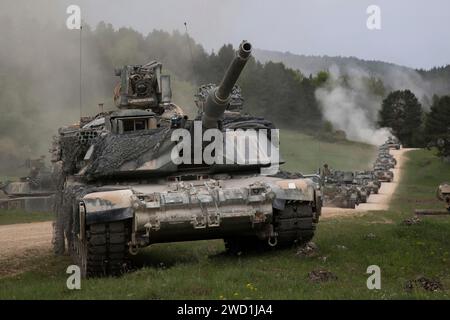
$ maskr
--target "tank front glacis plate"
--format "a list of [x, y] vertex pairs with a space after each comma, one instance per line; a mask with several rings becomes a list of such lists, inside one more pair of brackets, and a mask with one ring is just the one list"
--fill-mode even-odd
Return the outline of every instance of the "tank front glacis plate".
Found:
[[87, 224], [111, 219], [112, 221], [127, 217], [133, 217], [133, 232], [146, 241], [143, 245], [156, 242], [218, 238], [236, 234], [257, 236], [261, 238], [270, 237], [273, 207], [276, 202], [282, 210], [285, 200], [314, 201], [314, 186], [304, 179], [284, 179], [260, 176], [244, 178], [223, 180], [203, 180], [171, 183], [167, 184], [135, 185], [123, 190], [89, 193], [83, 199], [85, 208]]

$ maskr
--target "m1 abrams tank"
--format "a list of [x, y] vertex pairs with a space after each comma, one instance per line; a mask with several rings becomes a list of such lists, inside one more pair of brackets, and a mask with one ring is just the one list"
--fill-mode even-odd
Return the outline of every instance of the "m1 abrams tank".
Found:
[[437, 187], [437, 198], [445, 203], [445, 206], [446, 210], [450, 212], [450, 183], [443, 183]]
[[355, 173], [351, 171], [335, 171], [334, 174], [335, 178], [338, 182], [340, 184], [345, 186], [349, 189], [355, 191], [357, 195], [357, 203], [366, 203], [368, 198], [370, 194], [370, 190], [363, 184], [359, 184], [357, 180], [355, 178]]
[[[81, 122], [76, 126], [61, 128], [55, 140], [53, 151], [55, 169], [60, 173], [56, 203], [56, 221], [54, 227], [55, 252], [62, 253], [67, 248], [81, 270], [83, 276], [96, 276], [118, 274], [127, 269], [129, 255], [135, 255], [139, 249], [156, 243], [210, 239], [224, 239], [227, 248], [232, 251], [253, 247], [281, 247], [309, 241], [313, 237], [320, 212], [320, 205], [317, 201], [315, 185], [311, 180], [298, 177], [260, 174], [274, 174], [274, 169], [283, 161], [275, 159], [269, 163], [255, 162], [231, 142], [256, 128], [259, 137], [267, 139], [275, 155], [278, 138], [271, 122], [254, 117], [244, 117], [238, 113], [232, 113], [231, 96], [235, 84], [251, 54], [251, 44], [243, 41], [219, 86], [203, 87], [203, 97], [196, 97], [201, 107], [196, 121], [188, 119], [181, 108], [171, 101], [170, 77], [162, 74], [162, 64], [155, 62], [144, 65], [126, 66], [115, 73], [121, 77], [121, 83], [115, 90], [115, 99], [118, 110], [101, 114]], [[226, 152], [212, 152], [209, 144], [204, 142], [213, 140], [226, 145]], [[228, 160], [210, 163], [206, 158], [207, 153], [217, 160]], [[243, 157], [245, 162], [227, 161]], [[267, 158], [267, 154], [261, 151], [260, 157]]]
[[330, 207], [349, 208], [354, 209], [359, 203], [359, 199], [357, 190], [355, 188], [337, 184], [328, 184], [326, 183], [323, 188], [323, 205], [326, 207]]
[[27, 177], [21, 177], [19, 181], [8, 181], [0, 184], [0, 208], [10, 210], [22, 210], [28, 212], [52, 212], [54, 203], [55, 184], [53, 182], [53, 177], [51, 172], [45, 165], [43, 157], [36, 159], [28, 159], [25, 163], [25, 165], [30, 171]]
[[392, 155], [388, 152], [380, 152], [377, 157], [377, 159], [383, 160], [387, 159], [386, 160], [393, 163], [395, 167], [396, 164], [397, 166], [397, 162], [393, 155]]
[[373, 171], [376, 178], [381, 182], [392, 182], [394, 178], [394, 173], [388, 169], [390, 168], [386, 166], [378, 163], [376, 163], [375, 165], [374, 163]]
[[371, 193], [378, 194], [381, 184], [375, 176], [373, 171], [360, 171], [355, 173], [355, 179], [357, 183], [365, 186], [369, 189]]
[[385, 143], [388, 147], [389, 148], [399, 150], [401, 147], [400, 142], [397, 138], [393, 137], [389, 137]]
[[386, 168], [391, 169], [395, 168], [396, 162], [396, 160], [392, 158], [384, 157], [378, 157], [374, 163], [374, 165], [380, 165], [386, 167]]
[[343, 183], [339, 178], [342, 172], [342, 171], [332, 171], [327, 175], [323, 176], [323, 186], [322, 190], [323, 204], [326, 207], [331, 207], [350, 208], [354, 209], [360, 202], [360, 198], [359, 193], [356, 187], [352, 185], [347, 185]]

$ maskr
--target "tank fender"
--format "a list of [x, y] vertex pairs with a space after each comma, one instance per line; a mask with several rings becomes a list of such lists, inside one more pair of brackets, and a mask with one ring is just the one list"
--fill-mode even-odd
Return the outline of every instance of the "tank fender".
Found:
[[270, 183], [271, 190], [275, 193], [275, 198], [273, 202], [273, 206], [275, 209], [284, 210], [285, 206], [285, 202], [289, 200], [299, 201], [315, 202], [315, 189], [314, 184], [306, 179], [281, 179]]
[[128, 219], [134, 217], [134, 207], [135, 197], [133, 191], [129, 189], [121, 190], [89, 193], [82, 198], [82, 204], [84, 207], [85, 217], [85, 221], [87, 225], [95, 223], [118, 221]]

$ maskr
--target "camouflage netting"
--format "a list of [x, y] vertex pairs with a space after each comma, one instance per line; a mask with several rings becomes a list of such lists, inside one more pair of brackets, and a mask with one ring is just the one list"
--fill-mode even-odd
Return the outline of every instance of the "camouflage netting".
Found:
[[131, 133], [120, 135], [110, 134], [98, 137], [94, 142], [95, 147], [92, 157], [93, 161], [86, 170], [86, 174], [91, 177], [108, 175], [113, 173], [122, 167], [125, 163], [133, 161], [136, 167], [138, 167], [147, 161], [154, 159], [158, 154], [159, 149], [165, 141], [170, 141], [170, 137], [172, 130], [169, 128], [160, 128], [141, 132]]
[[77, 162], [84, 156], [88, 149], [89, 145], [79, 143], [79, 138], [74, 135], [72, 136], [64, 136], [60, 138], [61, 158], [63, 165], [62, 170], [67, 173], [74, 173], [77, 168]]
[[238, 115], [234, 116], [228, 115], [222, 120], [222, 125], [224, 129], [237, 129], [241, 128], [258, 129], [274, 129], [275, 127], [272, 122], [268, 121], [268, 120], [261, 117], [250, 116], [246, 115]]
[[58, 192], [55, 199], [55, 205], [54, 209], [55, 215], [55, 221], [53, 224], [53, 237], [52, 242], [55, 254], [63, 254], [66, 249], [66, 240], [69, 251], [72, 247], [74, 234], [73, 229], [75, 220], [78, 220], [78, 211], [74, 210], [74, 206], [79, 203], [77, 200], [82, 198], [88, 191], [86, 186], [73, 186], [65, 189], [61, 188]]
[[305, 177], [300, 173], [298, 172], [291, 172], [280, 170], [277, 174], [273, 175], [270, 176], [273, 177], [285, 179], [300, 179]]

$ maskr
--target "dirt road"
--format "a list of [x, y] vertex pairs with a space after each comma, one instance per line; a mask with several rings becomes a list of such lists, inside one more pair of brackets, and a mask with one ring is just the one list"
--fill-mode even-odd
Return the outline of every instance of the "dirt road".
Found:
[[363, 214], [369, 211], [387, 210], [391, 199], [398, 185], [401, 178], [403, 165], [405, 160], [405, 153], [415, 149], [408, 148], [404, 148], [399, 150], [391, 150], [390, 153], [394, 156], [397, 161], [397, 166], [393, 169], [394, 177], [393, 182], [383, 182], [378, 194], [371, 194], [368, 199], [367, 203], [360, 204], [354, 209], [324, 207], [322, 211], [322, 217], [326, 219], [336, 217], [358, 215]]
[[52, 222], [36, 222], [34, 223], [16, 224], [0, 226], [0, 277], [20, 273], [32, 266], [27, 266], [26, 263], [29, 257], [42, 255], [51, 253], [52, 227]]

